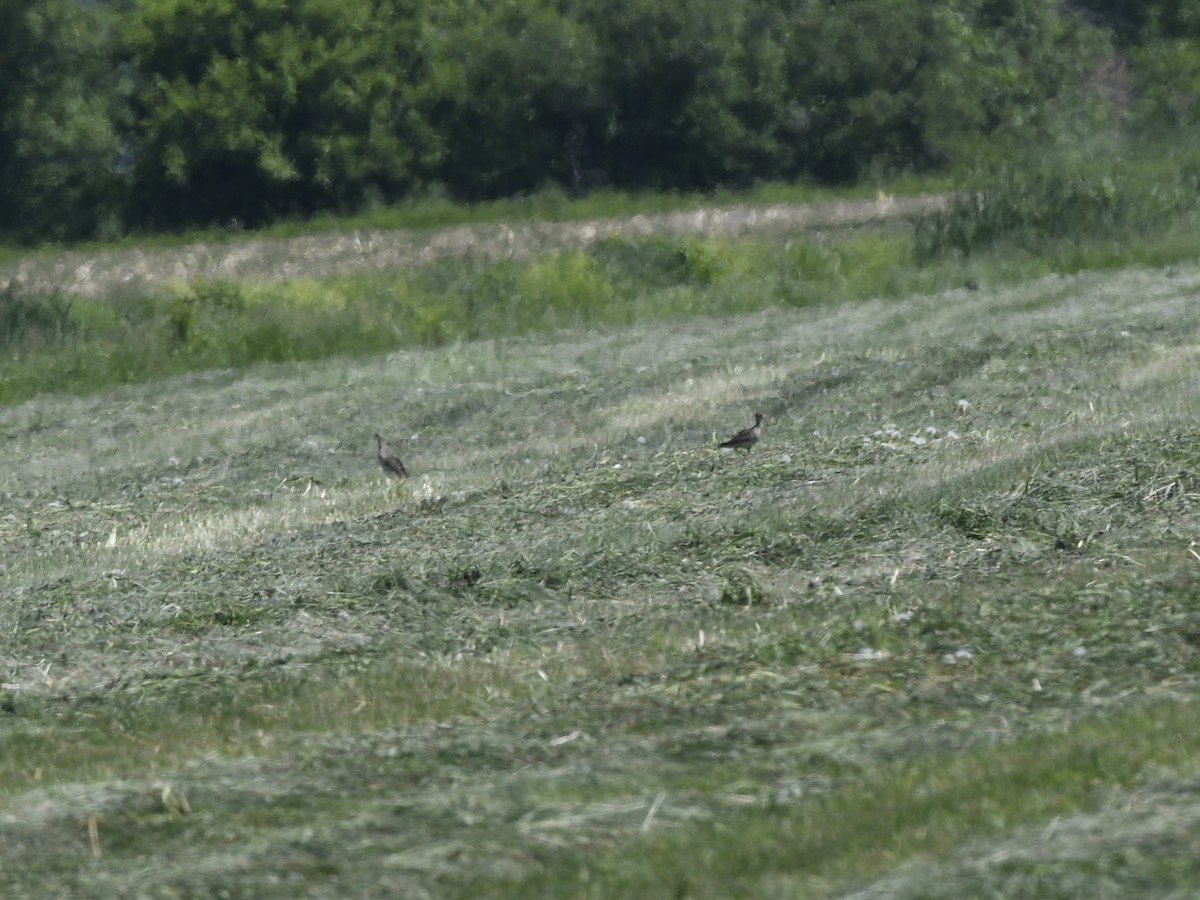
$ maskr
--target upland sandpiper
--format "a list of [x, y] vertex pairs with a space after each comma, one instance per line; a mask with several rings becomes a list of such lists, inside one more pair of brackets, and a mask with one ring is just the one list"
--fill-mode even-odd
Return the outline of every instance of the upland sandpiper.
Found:
[[740, 431], [719, 445], [719, 449], [745, 449], [748, 453], [750, 448], [760, 440], [763, 426], [767, 417], [759, 411], [755, 416], [755, 424]]
[[402, 477], [406, 477], [408, 473], [402, 461], [390, 452], [383, 438], [378, 432], [373, 435], [378, 443], [378, 452], [377, 456], [379, 464], [386, 473]]

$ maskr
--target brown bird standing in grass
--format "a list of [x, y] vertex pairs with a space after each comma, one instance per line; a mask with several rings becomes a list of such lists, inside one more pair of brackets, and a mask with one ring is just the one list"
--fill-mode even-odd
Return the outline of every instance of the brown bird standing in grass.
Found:
[[752, 446], [760, 440], [763, 426], [767, 416], [758, 411], [755, 415], [755, 424], [740, 431], [719, 445], [719, 449], [745, 449], [748, 453]]
[[377, 456], [379, 464], [386, 473], [393, 474], [402, 477], [406, 477], [408, 473], [402, 461], [398, 458], [390, 453], [384, 440], [379, 433], [375, 433], [374, 436], [378, 443], [378, 454]]

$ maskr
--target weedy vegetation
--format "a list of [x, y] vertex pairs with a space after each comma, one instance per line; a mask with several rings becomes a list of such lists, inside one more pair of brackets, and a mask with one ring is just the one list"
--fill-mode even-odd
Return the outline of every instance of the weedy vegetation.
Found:
[[[1184, 259], [1187, 208], [1159, 230], [1180, 248], [1171, 265], [1070, 269], [1095, 235], [1034, 251], [940, 249], [923, 268], [911, 263], [918, 226], [821, 235], [615, 240], [513, 260], [435, 261], [403, 274], [261, 284], [193, 283], [164, 298], [26, 304], [10, 290], [4, 326], [21, 359], [6, 369], [0, 529], [0, 861], [7, 896], [792, 896], [797, 897], [1162, 896], [1200, 891], [1199, 660], [1200, 404], [1199, 268]], [[771, 417], [762, 441], [747, 455], [719, 455], [714, 444], [758, 411]], [[414, 477], [386, 482], [375, 463], [373, 431], [382, 432]], [[104, 341], [72, 324], [83, 314], [122, 321]], [[149, 359], [123, 380], [101, 365], [106, 354]], [[1123, 245], [1127, 264], [1152, 247], [1149, 231]]]

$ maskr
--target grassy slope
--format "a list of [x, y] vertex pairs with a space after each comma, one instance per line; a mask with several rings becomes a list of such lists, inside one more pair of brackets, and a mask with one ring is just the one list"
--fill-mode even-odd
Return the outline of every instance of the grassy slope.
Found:
[[[562, 335], [553, 340], [481, 342], [434, 351], [187, 377], [83, 398], [45, 397], [5, 411], [0, 478], [0, 619], [6, 692], [0, 699], [0, 860], [8, 896], [395, 896], [664, 896], [1128, 896], [1199, 890], [1200, 715], [1193, 704], [1200, 612], [1195, 605], [1200, 327], [1193, 313], [1200, 268], [1047, 278], [1015, 288]], [[716, 456], [713, 439], [747, 423], [756, 407], [772, 416], [764, 442], [746, 459]], [[374, 429], [388, 434], [417, 477], [384, 484], [372, 462]]]

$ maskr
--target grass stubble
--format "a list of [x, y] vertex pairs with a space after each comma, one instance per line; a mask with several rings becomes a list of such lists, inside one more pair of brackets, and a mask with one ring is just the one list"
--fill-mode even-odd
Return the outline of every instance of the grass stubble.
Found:
[[[78, 397], [49, 395], [6, 409], [0, 475], [0, 630], [5, 668], [0, 707], [0, 859], [8, 896], [1067, 896], [1165, 896], [1200, 889], [1196, 833], [1200, 721], [1193, 701], [1200, 616], [1194, 601], [1198, 486], [1196, 266], [1049, 277], [1012, 287], [460, 344], [432, 350], [185, 376]], [[714, 442], [758, 409], [772, 417], [762, 443], [744, 459], [715, 454]], [[416, 476], [389, 484], [376, 471], [370, 434], [380, 429]]]

